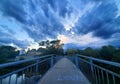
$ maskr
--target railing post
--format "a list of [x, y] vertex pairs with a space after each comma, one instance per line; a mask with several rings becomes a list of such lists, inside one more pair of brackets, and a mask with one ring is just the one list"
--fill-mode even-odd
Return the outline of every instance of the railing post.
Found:
[[78, 63], [78, 55], [76, 55], [75, 58], [75, 63], [77, 68], [79, 68]]
[[53, 66], [53, 62], [54, 64], [53, 60], [54, 62], [53, 57], [52, 55], [51, 57], [50, 64], [50, 68], [54, 67]]
[[90, 61], [91, 70], [93, 73], [93, 60], [91, 58]]
[[39, 60], [36, 60], [36, 75], [38, 75], [38, 66]]
[[0, 84], [2, 84], [2, 79], [0, 79]]
[[90, 65], [92, 74], [92, 78], [93, 82], [92, 80], [93, 84], [95, 82], [94, 79], [95, 81], [94, 77], [95, 79], [94, 74], [94, 70], [93, 65], [93, 61], [94, 60], [90, 59]]

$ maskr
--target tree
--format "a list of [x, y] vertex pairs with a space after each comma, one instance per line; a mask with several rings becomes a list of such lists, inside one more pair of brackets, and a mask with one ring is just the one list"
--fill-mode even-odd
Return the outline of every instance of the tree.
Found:
[[46, 48], [40, 48], [36, 51], [39, 52], [43, 55], [46, 53]]
[[[19, 51], [15, 50], [17, 49], [11, 46], [1, 46], [0, 49], [0, 58], [1, 62], [3, 62], [7, 61], [9, 59], [14, 59], [19, 53]], [[3, 60], [4, 60], [5, 61], [3, 61]]]
[[66, 52], [67, 55], [73, 55], [77, 54], [77, 50], [73, 49], [68, 49]]
[[[45, 50], [44, 48], [45, 51], [44, 52], [42, 51], [43, 54], [63, 54], [63, 51], [64, 53], [62, 46], [64, 45], [60, 43], [60, 40], [54, 40], [50, 41], [48, 40], [46, 41], [42, 41], [38, 44], [41, 46], [46, 46]], [[38, 51], [40, 49], [39, 47]]]
[[112, 61], [119, 62], [120, 64], [120, 52], [116, 52], [113, 57], [112, 60]]
[[120, 64], [120, 47], [119, 47], [114, 54], [113, 59], [112, 57], [112, 61], [119, 62]]
[[110, 45], [108, 46], [103, 46], [100, 52], [101, 57], [106, 60], [112, 60], [113, 56], [114, 55], [116, 50], [115, 47], [114, 47]]
[[90, 47], [89, 47], [85, 49], [84, 52], [85, 55], [93, 56], [93, 49]]

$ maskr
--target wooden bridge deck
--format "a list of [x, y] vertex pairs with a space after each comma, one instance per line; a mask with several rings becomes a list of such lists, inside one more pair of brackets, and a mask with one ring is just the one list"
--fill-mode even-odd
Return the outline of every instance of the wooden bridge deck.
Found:
[[61, 60], [56, 63], [54, 67], [47, 72], [44, 77], [40, 80], [39, 84], [90, 84], [90, 83], [80, 70], [78, 69], [77, 68], [71, 61], [66, 58], [62, 58]]

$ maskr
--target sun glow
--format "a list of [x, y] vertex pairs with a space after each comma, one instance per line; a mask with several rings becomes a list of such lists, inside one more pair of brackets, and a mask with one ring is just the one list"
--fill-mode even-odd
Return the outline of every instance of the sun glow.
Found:
[[92, 36], [92, 33], [88, 33], [88, 34], [76, 36], [70, 35], [71, 36], [59, 35], [58, 38], [59, 39], [62, 41], [60, 42], [66, 44], [69, 43], [76, 43], [82, 45], [87, 45], [91, 43], [98, 42], [103, 39], [97, 38]]

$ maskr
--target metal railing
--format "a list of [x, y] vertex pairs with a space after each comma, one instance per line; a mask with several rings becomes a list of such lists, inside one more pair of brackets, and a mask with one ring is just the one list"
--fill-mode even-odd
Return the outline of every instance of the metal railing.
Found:
[[104, 60], [91, 57], [87, 56], [79, 55], [77, 54], [75, 58], [75, 63], [76, 65], [84, 74], [92, 84], [120, 84], [120, 63], [113, 62]]
[[[45, 74], [48, 69], [52, 68], [56, 61], [57, 60], [58, 60], [62, 57], [56, 57], [53, 55], [47, 55], [45, 56], [41, 56], [37, 58], [27, 59], [29, 60], [24, 60], [13, 62], [2, 64], [0, 64], [0, 84], [36, 84], [40, 79], [42, 74], [43, 75]], [[92, 84], [120, 84], [120, 63], [113, 62], [104, 60], [91, 57], [87, 56], [79, 55], [78, 54], [71, 59], [75, 59], [74, 61], [76, 65], [83, 73], [88, 79]]]
[[0, 64], [0, 84], [29, 84], [33, 83], [31, 84], [36, 84], [40, 78], [43, 73], [45, 73], [49, 68], [53, 67], [54, 61], [54, 57], [56, 56], [52, 55], [48, 55], [44, 56], [41, 56], [39, 57], [26, 60], [24, 60], [13, 62], [2, 64]]

